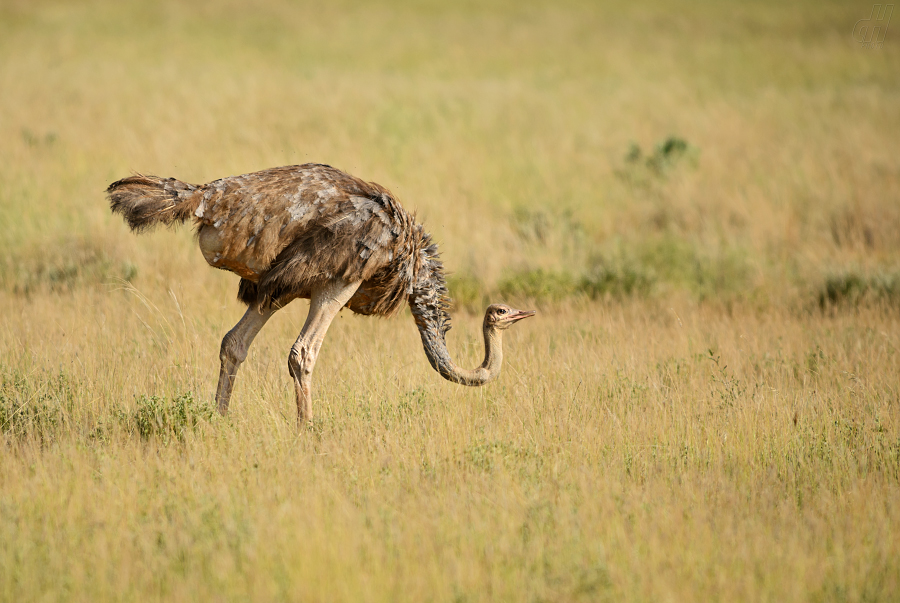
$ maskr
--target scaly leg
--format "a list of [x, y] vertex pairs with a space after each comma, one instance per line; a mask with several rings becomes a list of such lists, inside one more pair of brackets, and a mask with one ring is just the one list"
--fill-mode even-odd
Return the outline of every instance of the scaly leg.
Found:
[[229, 403], [238, 369], [245, 359], [250, 346], [256, 336], [277, 308], [261, 309], [255, 304], [248, 308], [245, 314], [235, 326], [227, 333], [222, 342], [220, 353], [221, 366], [216, 395], [218, 410], [223, 415], [227, 413]]
[[310, 310], [300, 335], [291, 349], [288, 361], [289, 370], [294, 380], [298, 412], [298, 424], [312, 418], [312, 405], [311, 388], [312, 374], [319, 351], [328, 328], [335, 317], [351, 298], [361, 284], [360, 282], [348, 283], [339, 279], [335, 279], [312, 293], [310, 301]]

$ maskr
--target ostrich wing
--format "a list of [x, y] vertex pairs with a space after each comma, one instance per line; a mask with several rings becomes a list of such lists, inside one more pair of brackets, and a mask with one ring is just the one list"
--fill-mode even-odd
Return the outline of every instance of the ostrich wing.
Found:
[[369, 308], [373, 313], [384, 314], [396, 311], [404, 295], [408, 294], [419, 267], [418, 248], [424, 232], [385, 188], [366, 182], [326, 165], [305, 164], [276, 168], [214, 181], [199, 188], [200, 200], [195, 214], [201, 224], [215, 228], [221, 241], [223, 258], [253, 257], [255, 264], [263, 267], [255, 295], [270, 301], [282, 295], [305, 296], [315, 284], [337, 277], [350, 282], [375, 280], [377, 292], [364, 286], [360, 294], [376, 299], [390, 289], [389, 299]]

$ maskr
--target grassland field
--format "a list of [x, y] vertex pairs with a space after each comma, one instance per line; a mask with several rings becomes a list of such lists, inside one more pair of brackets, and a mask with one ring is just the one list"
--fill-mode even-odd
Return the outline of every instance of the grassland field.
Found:
[[[89, 1], [2, 0], [0, 18], [0, 601], [899, 601], [900, 587], [900, 21], [890, 25], [880, 48], [864, 48], [852, 37], [873, 6], [859, 1], [489, 2]], [[136, 170], [201, 183], [223, 176], [307, 161], [325, 162], [386, 186], [425, 223], [441, 246], [455, 303], [448, 345], [460, 364], [474, 366], [481, 360], [481, 312], [493, 300], [539, 311], [505, 337], [505, 367], [499, 381], [475, 390], [444, 382], [428, 365], [409, 311], [386, 321], [342, 313], [329, 331], [315, 374], [315, 421], [298, 430], [286, 356], [305, 319], [307, 303], [296, 301], [269, 321], [241, 370], [227, 418], [212, 411], [221, 337], [241, 316], [236, 276], [207, 267], [187, 226], [136, 237], [107, 208], [105, 185]]]

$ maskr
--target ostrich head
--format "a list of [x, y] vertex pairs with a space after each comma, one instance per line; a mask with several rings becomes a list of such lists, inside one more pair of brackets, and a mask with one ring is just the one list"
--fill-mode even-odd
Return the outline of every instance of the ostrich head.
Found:
[[535, 311], [523, 310], [518, 310], [510, 307], [504, 304], [491, 304], [486, 311], [484, 321], [484, 327], [501, 330], [506, 330], [513, 324], [518, 321], [535, 315]]

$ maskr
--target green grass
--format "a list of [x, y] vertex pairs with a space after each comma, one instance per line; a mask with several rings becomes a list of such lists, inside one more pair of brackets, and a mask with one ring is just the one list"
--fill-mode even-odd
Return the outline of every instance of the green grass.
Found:
[[[900, 47], [891, 28], [881, 49], [860, 49], [850, 32], [872, 7], [836, 2], [656, 2], [631, 6], [602, 2], [457, 3], [393, 0], [384, 3], [30, 2], [15, 0], [0, 5], [0, 512], [0, 600], [601, 601], [891, 601], [900, 593], [900, 317], [898, 313]], [[286, 354], [305, 321], [305, 301], [279, 311], [258, 337], [239, 376], [228, 418], [212, 409], [220, 340], [241, 315], [235, 276], [207, 268], [187, 227], [136, 237], [110, 212], [102, 191], [132, 170], [199, 181], [307, 160], [325, 162], [389, 187], [439, 241], [456, 304], [448, 346], [461, 366], [482, 361], [481, 311], [497, 300], [539, 312], [506, 334], [503, 375], [483, 389], [446, 384], [429, 367], [408, 311], [389, 321], [341, 315], [330, 330], [315, 372], [313, 424], [298, 430]]]

